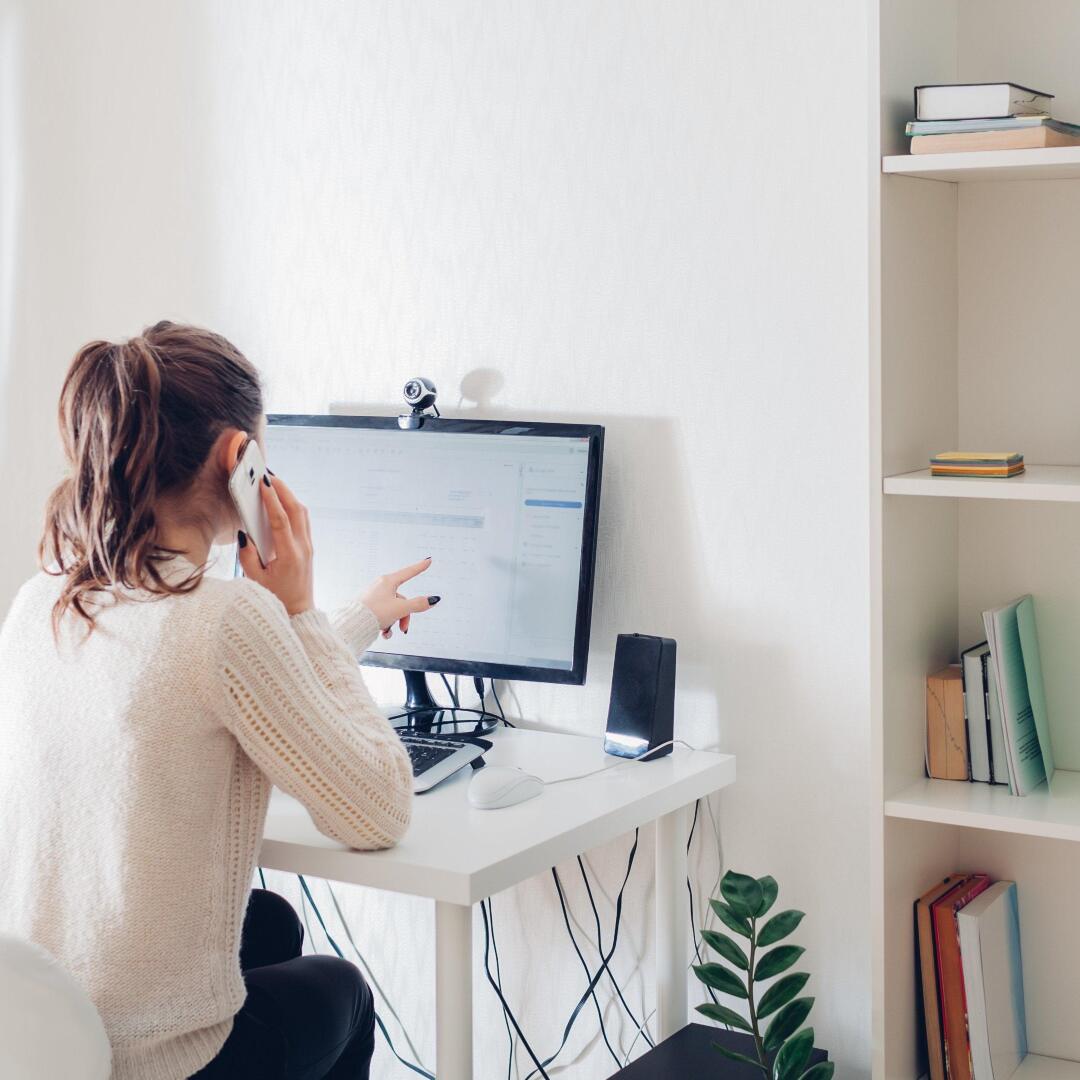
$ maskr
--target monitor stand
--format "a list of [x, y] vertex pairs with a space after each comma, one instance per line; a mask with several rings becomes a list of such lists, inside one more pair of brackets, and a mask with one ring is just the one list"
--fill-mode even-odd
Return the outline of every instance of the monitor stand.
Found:
[[406, 726], [422, 731], [430, 732], [434, 721], [443, 710], [432, 697], [425, 671], [407, 669], [403, 671], [406, 687], [406, 698], [403, 709], [409, 713]]

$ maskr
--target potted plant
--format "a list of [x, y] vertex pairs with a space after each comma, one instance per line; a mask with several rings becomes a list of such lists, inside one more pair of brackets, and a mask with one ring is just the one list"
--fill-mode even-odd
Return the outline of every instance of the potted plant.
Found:
[[[805, 951], [802, 947], [784, 942], [803, 920], [804, 912], [786, 909], [766, 918], [778, 898], [778, 883], [771, 877], [756, 878], [728, 871], [720, 883], [721, 897], [710, 900], [712, 910], [732, 935], [702, 928], [702, 940], [722, 960], [693, 966], [696, 976], [706, 985], [713, 1000], [696, 1007], [704, 1016], [752, 1037], [756, 1058], [713, 1042], [715, 1049], [725, 1057], [759, 1069], [768, 1080], [831, 1080], [835, 1065], [825, 1060], [810, 1064], [814, 1040], [814, 1028], [804, 1027], [815, 998], [801, 995], [810, 974], [791, 970]], [[719, 1002], [718, 992], [745, 1004], [749, 1017]]]

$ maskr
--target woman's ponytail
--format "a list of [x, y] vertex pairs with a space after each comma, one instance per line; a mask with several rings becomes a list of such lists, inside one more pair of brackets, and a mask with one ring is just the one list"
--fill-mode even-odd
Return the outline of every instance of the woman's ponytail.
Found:
[[93, 628], [93, 594], [120, 586], [143, 588], [158, 594], [185, 591], [198, 585], [200, 574], [179, 585], [168, 584], [156, 564], [173, 554], [158, 544], [155, 510], [161, 494], [184, 489], [199, 471], [220, 431], [229, 426], [254, 431], [262, 411], [261, 391], [256, 370], [228, 341], [209, 331], [162, 322], [125, 343], [93, 342], [79, 350], [64, 381], [59, 404], [59, 424], [70, 474], [49, 497], [39, 558], [44, 569], [67, 578], [54, 610], [55, 626], [70, 609]]

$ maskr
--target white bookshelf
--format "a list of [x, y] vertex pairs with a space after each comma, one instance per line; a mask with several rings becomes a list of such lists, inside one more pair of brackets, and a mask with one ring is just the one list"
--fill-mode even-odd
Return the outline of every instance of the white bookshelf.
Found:
[[883, 173], [952, 182], [987, 182], [1068, 179], [1080, 178], [1080, 146], [1004, 151], [987, 151], [920, 155], [900, 154], [883, 156], [882, 169]]
[[[874, 777], [879, 801], [874, 820], [874, 1078], [910, 1080], [925, 1070], [917, 1005], [912, 902], [936, 880], [954, 870], [980, 870], [1019, 882], [1029, 1047], [1020, 1080], [1080, 1080], [1080, 919], [1080, 658], [1080, 505], [1080, 430], [1080, 263], [1080, 148], [910, 156], [902, 128], [912, 114], [912, 88], [919, 83], [1010, 80], [1055, 91], [1055, 115], [1080, 123], [1080, 5], [1067, 0], [1029, 0], [1020, 12], [1013, 0], [879, 0], [871, 94], [881, 105], [871, 149], [871, 402], [873, 578], [872, 640]], [[925, 677], [983, 638], [980, 612], [1029, 591], [1035, 596], [1057, 773], [1051, 786], [1020, 799], [1003, 788], [926, 779], [924, 767]], [[1029, 464], [1023, 476], [1007, 479], [931, 478], [926, 464], [933, 453], [959, 448], [1020, 450]]]
[[1027, 465], [1024, 474], [1008, 478], [932, 477], [928, 468], [884, 477], [883, 490], [886, 495], [905, 495], [935, 497], [977, 498], [1001, 500], [1066, 502], [1080, 502], [1080, 467], [1057, 465]]
[[1044, 787], [1023, 798], [1012, 797], [1005, 786], [921, 778], [885, 801], [884, 811], [886, 816], [1075, 842], [1080, 842], [1080, 773], [1058, 769], [1049, 788]]

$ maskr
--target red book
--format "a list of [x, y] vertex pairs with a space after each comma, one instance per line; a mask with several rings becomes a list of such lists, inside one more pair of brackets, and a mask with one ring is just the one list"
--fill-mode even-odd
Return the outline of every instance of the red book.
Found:
[[961, 955], [956, 913], [988, 887], [991, 879], [985, 874], [975, 874], [933, 903], [931, 908], [937, 964], [942, 1025], [944, 1038], [946, 1075], [951, 1080], [973, 1080], [973, 1075], [967, 1025], [967, 1011]]

